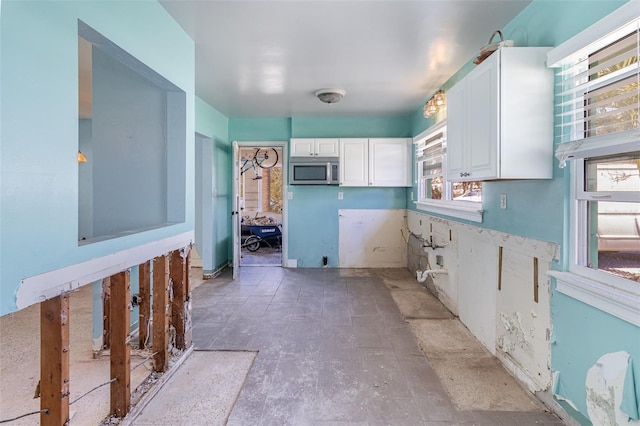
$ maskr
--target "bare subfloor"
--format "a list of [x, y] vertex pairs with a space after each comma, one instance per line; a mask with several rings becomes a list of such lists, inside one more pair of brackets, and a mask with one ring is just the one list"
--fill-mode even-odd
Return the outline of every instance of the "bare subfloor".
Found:
[[[315, 425], [338, 424], [377, 425], [477, 425], [492, 426], [559, 425], [563, 423], [519, 386], [448, 311], [419, 284], [407, 270], [289, 269], [266, 267], [240, 269], [240, 278], [234, 281], [228, 273], [206, 282], [194, 292], [194, 343], [197, 348], [216, 350], [257, 350], [258, 354], [228, 420], [228, 425]], [[452, 341], [461, 346], [459, 352], [470, 352], [467, 358], [448, 356]], [[451, 381], [455, 384], [443, 386], [443, 381]]]

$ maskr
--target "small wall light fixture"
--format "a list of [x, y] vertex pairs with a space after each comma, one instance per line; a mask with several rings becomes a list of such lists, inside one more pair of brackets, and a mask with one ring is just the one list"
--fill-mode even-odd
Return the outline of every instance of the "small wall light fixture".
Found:
[[87, 161], [87, 159], [85, 155], [79, 150], [78, 151], [77, 159], [78, 163], [86, 163]]
[[440, 90], [429, 99], [425, 105], [424, 110], [424, 114], [423, 114], [425, 118], [434, 115], [446, 107], [446, 97], [444, 91]]

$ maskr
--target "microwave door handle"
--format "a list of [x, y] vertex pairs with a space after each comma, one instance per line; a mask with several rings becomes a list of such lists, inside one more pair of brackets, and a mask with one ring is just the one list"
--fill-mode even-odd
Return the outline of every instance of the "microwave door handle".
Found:
[[326, 171], [327, 185], [330, 185], [331, 183], [332, 172], [331, 168], [331, 164], [332, 163], [328, 162], [327, 163]]

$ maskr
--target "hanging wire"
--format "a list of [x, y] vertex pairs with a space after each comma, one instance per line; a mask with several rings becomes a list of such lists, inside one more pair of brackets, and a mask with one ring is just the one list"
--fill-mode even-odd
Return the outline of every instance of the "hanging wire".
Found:
[[96, 390], [100, 388], [116, 381], [117, 381], [117, 378], [116, 378], [111, 379], [111, 380], [101, 384], [93, 388], [69, 403], [69, 405], [71, 405], [78, 401], [87, 395]]
[[136, 365], [132, 368], [131, 367], [131, 371], [135, 370], [137, 368], [142, 365], [157, 354], [160, 352], [156, 351], [148, 356], [142, 361]]
[[47, 414], [51, 413], [49, 409], [43, 409], [41, 410], [28, 413], [9, 419], [0, 420], [0, 423], [6, 423], [15, 421], [28, 416], [44, 413]]

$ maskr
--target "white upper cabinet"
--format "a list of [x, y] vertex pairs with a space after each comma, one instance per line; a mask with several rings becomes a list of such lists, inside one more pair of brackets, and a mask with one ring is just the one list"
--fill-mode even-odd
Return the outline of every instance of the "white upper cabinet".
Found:
[[448, 91], [447, 98], [447, 179], [451, 181], [468, 181], [502, 179], [552, 179], [553, 161], [553, 72], [545, 66], [546, 54], [549, 48], [510, 47], [499, 49]]
[[407, 138], [375, 138], [371, 139], [361, 138], [353, 138], [349, 139], [340, 139], [340, 186], [351, 186], [400, 187], [411, 186], [411, 140]]
[[349, 139], [340, 139], [340, 164], [339, 181], [341, 186], [369, 186], [369, 171], [368, 156], [369, 150], [368, 139], [364, 138], [351, 138]]
[[339, 157], [338, 139], [332, 138], [322, 138], [318, 139], [310, 138], [295, 138], [291, 140], [291, 152], [290, 156], [295, 157], [307, 157], [311, 156], [326, 157]]
[[406, 138], [379, 138], [375, 139], [369, 139], [369, 182], [370, 186], [387, 186], [396, 187], [411, 186], [411, 169], [410, 165], [411, 157], [411, 140]]

